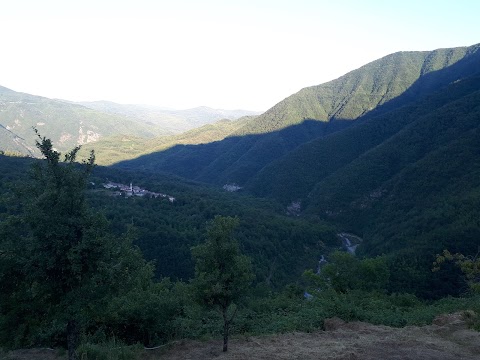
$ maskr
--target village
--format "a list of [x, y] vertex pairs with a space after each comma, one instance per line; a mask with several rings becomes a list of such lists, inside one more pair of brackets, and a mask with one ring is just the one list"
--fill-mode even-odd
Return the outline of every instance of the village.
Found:
[[225, 184], [223, 187], [223, 189], [229, 192], [234, 192], [238, 191], [242, 189], [242, 187], [241, 187], [236, 184]]
[[154, 192], [143, 189], [138, 186], [133, 186], [133, 184], [127, 185], [110, 181], [102, 185], [104, 188], [114, 190], [112, 194], [114, 196], [122, 196], [129, 197], [136, 196], [140, 197], [161, 198], [167, 198], [172, 204], [175, 200], [174, 197], [166, 194]]

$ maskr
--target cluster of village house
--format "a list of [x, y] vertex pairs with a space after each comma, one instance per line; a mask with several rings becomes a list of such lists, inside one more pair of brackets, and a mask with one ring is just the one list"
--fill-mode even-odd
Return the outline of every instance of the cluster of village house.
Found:
[[241, 187], [236, 184], [225, 184], [223, 187], [223, 189], [229, 192], [235, 192], [243, 188]]
[[124, 195], [127, 197], [135, 196], [144, 197], [144, 196], [154, 198], [167, 198], [172, 204], [175, 200], [175, 198], [169, 195], [150, 191], [141, 188], [137, 186], [133, 186], [131, 182], [129, 186], [124, 184], [112, 182], [110, 181], [102, 185], [107, 189], [111, 189], [115, 190], [113, 193], [114, 196], [119, 196]]

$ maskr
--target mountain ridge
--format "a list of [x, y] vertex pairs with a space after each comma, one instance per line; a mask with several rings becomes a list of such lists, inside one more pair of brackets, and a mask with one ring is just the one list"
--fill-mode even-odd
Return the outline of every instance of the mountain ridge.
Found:
[[[452, 65], [466, 56], [476, 52], [480, 45], [479, 44], [468, 47], [438, 49], [431, 51], [402, 51], [391, 54], [371, 62], [336, 79], [319, 85], [307, 87], [281, 101], [258, 118], [255, 124], [249, 124], [250, 129], [244, 129], [244, 133], [256, 133], [254, 127], [260, 122], [266, 122], [265, 126], [269, 132], [285, 125], [280, 120], [297, 123], [305, 119], [316, 119], [322, 121], [330, 121], [334, 119], [352, 120], [357, 118], [403, 93], [407, 89], [420, 77], [432, 72]], [[361, 98], [366, 96], [375, 97], [376, 101], [371, 106], [371, 100], [367, 101], [370, 105], [366, 108], [363, 101], [354, 104], [352, 94]], [[390, 77], [386, 83], [378, 83], [387, 71]], [[401, 86], [393, 88], [388, 86], [395, 82]], [[292, 110], [292, 103], [300, 103]], [[282, 111], [275, 111], [280, 107]], [[294, 120], [287, 120], [292, 116]], [[357, 92], [353, 90], [362, 90]]]
[[162, 133], [161, 129], [145, 124], [136, 123], [118, 116], [114, 116], [89, 109], [81, 105], [34, 95], [22, 93], [8, 89], [0, 92], [0, 142], [0, 150], [25, 154], [24, 148], [30, 149], [28, 155], [37, 157], [38, 153], [35, 147], [35, 134], [31, 127], [36, 127], [42, 135], [47, 136], [53, 140], [60, 151], [66, 151], [76, 146], [95, 141], [107, 134], [124, 133], [132, 133], [138, 136], [152, 137]]
[[[124, 106], [110, 102], [100, 102], [101, 106], [88, 107], [82, 104], [59, 99], [54, 99], [15, 91], [5, 87], [0, 87], [0, 151], [22, 155], [38, 156], [38, 152], [35, 146], [35, 135], [31, 128], [36, 127], [41, 134], [51, 138], [60, 151], [66, 151], [78, 145], [82, 145], [117, 136], [124, 136], [148, 139], [181, 132], [186, 128], [191, 128], [201, 124], [207, 124], [224, 116], [234, 116], [252, 112], [240, 110], [226, 110], [201, 107], [179, 111], [169, 109], [170, 119], [179, 120], [167, 126], [165, 122], [157, 119], [158, 113], [147, 114], [143, 113], [138, 114], [139, 110], [145, 112], [154, 107], [134, 107]], [[118, 112], [102, 110], [106, 103], [124, 110]]]
[[[251, 181], [265, 166], [287, 154], [302, 144], [349, 127], [359, 119], [363, 120], [401, 107], [416, 101], [453, 81], [478, 72], [480, 57], [479, 44], [471, 46], [422, 52], [398, 52], [374, 61], [335, 80], [317, 86], [305, 88], [287, 98], [243, 126], [222, 141], [200, 146], [171, 148], [162, 152], [119, 163], [114, 166], [132, 169], [139, 168], [151, 171], [165, 171], [192, 179], [219, 185], [234, 182], [242, 186]], [[311, 121], [316, 122], [315, 126], [310, 125]]]
[[[453, 84], [442, 92], [427, 97], [425, 101], [413, 104], [399, 109], [394, 116], [388, 113], [377, 116], [377, 120], [368, 119], [362, 120], [355, 126], [344, 130], [327, 138], [315, 140], [298, 148], [278, 161], [267, 166], [253, 178], [247, 186], [258, 196], [265, 196], [282, 197], [286, 190], [281, 186], [294, 182], [291, 176], [295, 173], [296, 192], [289, 191], [292, 197], [289, 201], [299, 198], [305, 197], [310, 191], [298, 192], [299, 188], [309, 189], [309, 185], [301, 185], [307, 182], [311, 185], [322, 180], [323, 176], [329, 175], [329, 171], [336, 171], [335, 168], [343, 166], [350, 161], [354, 160], [364, 152], [379, 145], [393, 136], [417, 117], [450, 101], [449, 96], [454, 87], [461, 97], [477, 88], [477, 82], [473, 80], [470, 87], [467, 82], [457, 86]], [[267, 179], [276, 179], [275, 183], [270, 182], [268, 187], [260, 187], [261, 183]], [[302, 168], [304, 161], [311, 161], [311, 166]], [[388, 121], [389, 126], [384, 125]], [[339, 147], [339, 143], [345, 146]]]
[[205, 125], [210, 124], [223, 119], [235, 120], [242, 117], [258, 115], [258, 112], [246, 110], [238, 109], [231, 110], [214, 108], [206, 106], [200, 106], [184, 109], [174, 109], [151, 105], [131, 104], [123, 104], [107, 101], [98, 101], [94, 102], [80, 102], [83, 106], [108, 113], [131, 117], [146, 122], [150, 122], [159, 126], [168, 131], [168, 135], [175, 135]]

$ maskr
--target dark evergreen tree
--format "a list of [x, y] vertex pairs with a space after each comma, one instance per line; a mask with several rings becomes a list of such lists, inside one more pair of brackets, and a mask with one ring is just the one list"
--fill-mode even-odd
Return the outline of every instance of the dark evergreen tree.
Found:
[[75, 163], [78, 146], [64, 156], [64, 162], [59, 161], [61, 154], [54, 149], [50, 140], [42, 137], [38, 134], [37, 146], [45, 159], [44, 163], [34, 166], [32, 180], [15, 198], [18, 204], [17, 213], [5, 218], [0, 227], [0, 266], [6, 276], [0, 277], [1, 286], [8, 291], [2, 293], [2, 307], [0, 317], [7, 326], [19, 326], [24, 329], [22, 334], [17, 333], [16, 345], [36, 345], [33, 333], [38, 334], [41, 327], [54, 323], [64, 327], [69, 359], [77, 359], [76, 349], [79, 344], [82, 327], [87, 324], [91, 326], [95, 319], [103, 319], [105, 306], [112, 298], [146, 285], [150, 283], [153, 272], [152, 266], [146, 263], [138, 250], [132, 247], [130, 236], [113, 237], [107, 231], [107, 222], [103, 216], [90, 210], [85, 201], [85, 191], [88, 178], [94, 166], [94, 153], [81, 165]]

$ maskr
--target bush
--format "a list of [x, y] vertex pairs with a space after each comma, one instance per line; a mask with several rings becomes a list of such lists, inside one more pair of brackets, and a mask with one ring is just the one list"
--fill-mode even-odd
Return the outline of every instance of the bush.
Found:
[[134, 360], [139, 358], [142, 347], [139, 345], [125, 345], [124, 343], [117, 341], [114, 338], [107, 342], [97, 344], [88, 342], [80, 345], [77, 350], [78, 358], [84, 360]]

